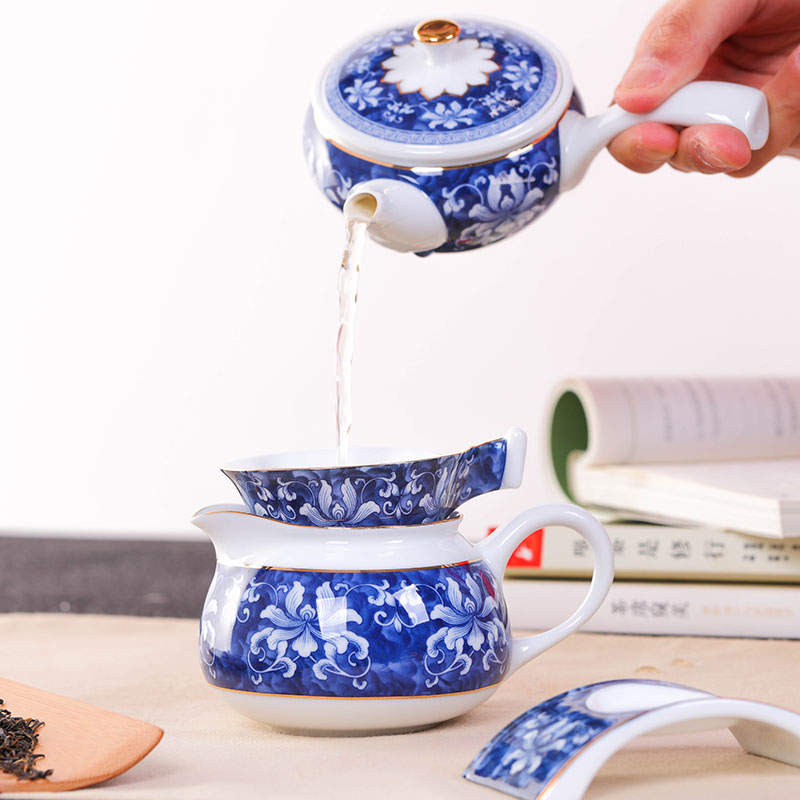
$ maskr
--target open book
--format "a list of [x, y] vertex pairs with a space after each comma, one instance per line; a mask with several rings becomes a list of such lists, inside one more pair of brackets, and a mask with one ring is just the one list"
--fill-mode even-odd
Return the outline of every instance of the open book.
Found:
[[566, 381], [557, 388], [549, 413], [551, 465], [556, 479], [566, 495], [578, 503], [614, 509], [633, 517], [654, 521], [675, 521], [714, 526], [762, 536], [800, 538], [800, 378], [750, 379], [669, 379], [590, 379]]

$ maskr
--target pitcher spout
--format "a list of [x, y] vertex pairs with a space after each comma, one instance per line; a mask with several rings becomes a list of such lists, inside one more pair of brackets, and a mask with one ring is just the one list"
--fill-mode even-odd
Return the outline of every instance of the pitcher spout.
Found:
[[446, 225], [437, 207], [424, 191], [408, 182], [392, 179], [374, 179], [360, 183], [353, 187], [343, 207], [345, 219], [357, 219], [368, 223], [368, 234], [378, 243], [399, 252], [427, 253], [440, 247], [447, 241], [448, 235]]
[[205, 507], [196, 512], [190, 521], [210, 538], [214, 546], [218, 560], [227, 560], [233, 557], [234, 551], [241, 551], [242, 537], [243, 531], [253, 526], [259, 527], [260, 518], [250, 514], [247, 508], [240, 504], [218, 504]]

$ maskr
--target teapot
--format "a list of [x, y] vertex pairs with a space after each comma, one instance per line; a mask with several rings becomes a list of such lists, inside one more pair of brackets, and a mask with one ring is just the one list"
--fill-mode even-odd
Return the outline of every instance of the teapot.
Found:
[[312, 176], [329, 200], [352, 218], [367, 221], [370, 238], [396, 251], [419, 253], [464, 251], [497, 242], [521, 230], [551, 205], [559, 193], [577, 186], [594, 156], [620, 132], [640, 122], [655, 121], [680, 126], [709, 123], [726, 124], [742, 130], [754, 151], [765, 145], [770, 127], [765, 94], [749, 86], [703, 80], [686, 85], [650, 113], [632, 114], [614, 106], [596, 116], [586, 117], [564, 56], [541, 35], [499, 21], [434, 19], [390, 27], [345, 48], [326, 66], [317, 80], [305, 125], [304, 148]]
[[[202, 612], [199, 652], [205, 678], [236, 711], [289, 733], [325, 735], [361, 735], [404, 732], [421, 729], [461, 715], [488, 699], [509, 675], [581, 626], [599, 608], [613, 579], [613, 549], [604, 528], [586, 511], [564, 503], [528, 509], [475, 546], [459, 533], [460, 517], [413, 525], [392, 525], [369, 528], [302, 526], [252, 514], [243, 505], [209, 505], [191, 519], [214, 543], [218, 563]], [[548, 525], [567, 526], [585, 538], [594, 553], [595, 571], [584, 602], [570, 617], [549, 631], [513, 638], [502, 591], [503, 570], [515, 549], [533, 532]]]

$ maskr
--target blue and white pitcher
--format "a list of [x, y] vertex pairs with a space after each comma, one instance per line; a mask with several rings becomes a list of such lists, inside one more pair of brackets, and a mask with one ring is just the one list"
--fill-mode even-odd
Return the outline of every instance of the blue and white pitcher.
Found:
[[585, 117], [564, 56], [542, 36], [503, 22], [471, 19], [455, 21], [439, 19], [390, 27], [344, 49], [326, 67], [317, 81], [305, 130], [305, 151], [313, 177], [330, 201], [351, 215], [368, 220], [371, 238], [401, 252], [452, 252], [480, 247], [507, 238], [531, 222], [553, 202], [558, 193], [577, 185], [593, 157], [616, 135], [639, 122], [653, 121], [682, 126], [713, 123], [732, 125], [744, 132], [754, 150], [766, 144], [769, 122], [765, 95], [754, 88], [723, 82], [696, 82], [685, 86], [655, 110], [646, 114], [631, 114], [615, 106], [595, 117]]
[[[553, 505], [530, 509], [475, 546], [459, 533], [460, 516], [426, 524], [373, 527], [322, 527], [291, 524], [249, 513], [245, 506], [207, 506], [191, 520], [214, 541], [218, 565], [201, 614], [200, 657], [205, 678], [230, 705], [245, 715], [291, 733], [362, 735], [417, 730], [463, 714], [488, 699], [511, 673], [580, 627], [598, 609], [613, 579], [613, 550], [605, 530], [589, 513], [570, 505]], [[512, 553], [530, 533], [549, 525], [568, 526], [584, 537], [594, 552], [595, 572], [585, 600], [569, 618], [551, 630], [522, 638], [513, 638], [502, 591], [503, 571]]]

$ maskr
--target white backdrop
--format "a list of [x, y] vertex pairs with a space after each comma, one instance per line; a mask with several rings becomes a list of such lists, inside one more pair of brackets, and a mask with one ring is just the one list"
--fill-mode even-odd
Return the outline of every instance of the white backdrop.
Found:
[[[459, 3], [458, 11], [422, 2], [269, 3], [265, 2], [19, 2], [0, 4], [0, 257], [3, 279], [1, 327], [3, 389], [0, 393], [0, 531], [190, 535], [189, 517], [199, 506], [237, 498], [218, 466], [235, 456], [333, 445], [337, 270], [343, 239], [341, 219], [308, 178], [301, 149], [301, 127], [312, 81], [323, 61], [345, 41], [398, 20], [489, 12], [540, 31], [565, 52], [589, 112], [605, 108], [643, 27], [659, 3], [649, 0]], [[749, 180], [681, 175], [667, 168], [649, 177], [629, 173], [603, 152], [578, 188], [516, 238], [479, 251], [421, 259], [369, 245], [362, 274], [355, 355], [353, 444], [398, 444], [448, 452], [500, 435], [513, 423], [530, 431], [528, 470], [523, 489], [478, 499], [465, 508], [469, 532], [553, 496], [544, 475], [544, 400], [555, 381], [572, 374], [797, 374], [798, 366], [800, 164], [783, 158]]]

